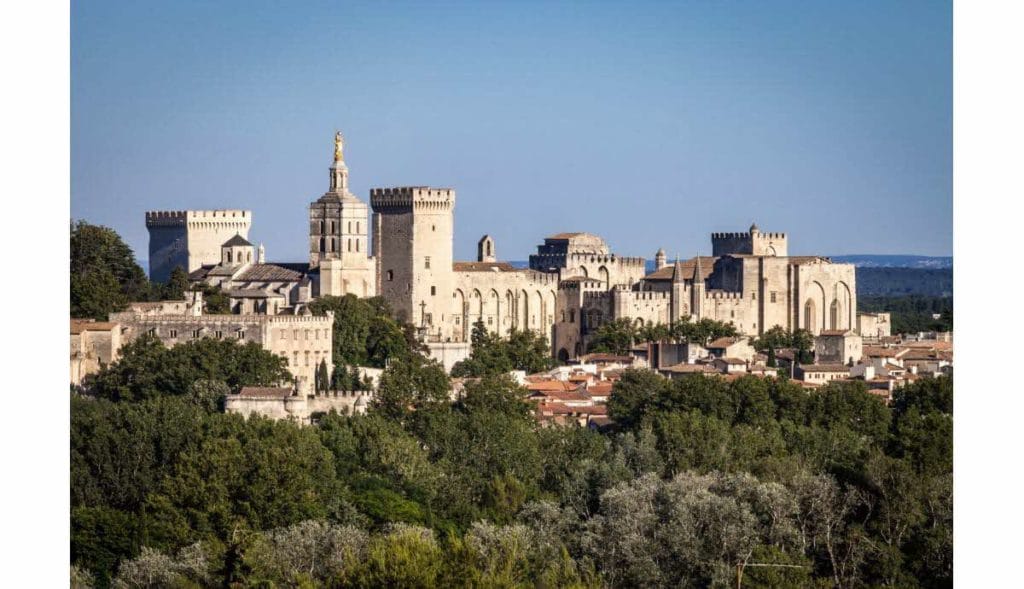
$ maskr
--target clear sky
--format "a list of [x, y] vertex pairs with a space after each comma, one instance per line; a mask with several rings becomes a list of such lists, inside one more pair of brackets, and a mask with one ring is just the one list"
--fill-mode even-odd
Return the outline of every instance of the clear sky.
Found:
[[308, 260], [308, 203], [326, 191], [335, 129], [343, 130], [353, 191], [366, 201], [371, 186], [428, 185], [456, 188], [455, 258], [472, 259], [479, 236], [494, 235], [500, 259], [523, 260], [546, 235], [566, 230], [600, 233], [617, 253], [650, 257], [658, 247], [682, 256], [710, 253], [710, 232], [745, 230], [755, 220], [764, 231], [787, 231], [792, 254], [886, 253], [952, 255], [952, 9], [949, 1], [875, 1], [509, 2], [110, 2], [92, 0], [72, 3], [72, 217], [114, 227], [143, 258], [147, 257], [146, 209], [245, 208], [255, 214], [250, 240], [265, 243], [269, 261]]

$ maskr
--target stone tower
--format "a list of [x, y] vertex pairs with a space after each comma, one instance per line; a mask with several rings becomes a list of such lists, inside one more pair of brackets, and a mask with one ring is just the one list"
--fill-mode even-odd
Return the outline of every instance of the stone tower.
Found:
[[347, 253], [359, 254], [364, 258], [368, 256], [368, 206], [348, 190], [349, 172], [343, 157], [343, 139], [339, 131], [335, 137], [334, 161], [330, 167], [329, 190], [309, 206], [310, 222], [310, 267], [318, 267], [323, 260], [340, 259]]
[[667, 266], [667, 259], [666, 254], [663, 248], [659, 248], [655, 256], [655, 270], [663, 268]]
[[181, 266], [189, 273], [205, 265], [218, 265], [221, 260], [221, 245], [236, 235], [247, 238], [252, 219], [251, 211], [241, 210], [207, 210], [203, 211], [147, 211], [145, 216], [149, 237], [149, 279], [156, 282], [166, 282], [175, 267]]
[[319, 269], [318, 296], [351, 294], [362, 297], [375, 295], [375, 266], [369, 250], [369, 210], [366, 204], [348, 190], [349, 172], [344, 160], [342, 135], [339, 131], [335, 137], [334, 159], [329, 169], [329, 190], [309, 206], [310, 224], [310, 267]]
[[477, 262], [496, 262], [495, 243], [493, 238], [488, 235], [484, 235], [478, 243]]
[[373, 211], [374, 255], [377, 261], [377, 292], [389, 302], [397, 317], [408, 321], [431, 337], [437, 336], [450, 317], [454, 287], [453, 264], [453, 212], [456, 194], [452, 188], [411, 187], [381, 188], [370, 189], [370, 198]]

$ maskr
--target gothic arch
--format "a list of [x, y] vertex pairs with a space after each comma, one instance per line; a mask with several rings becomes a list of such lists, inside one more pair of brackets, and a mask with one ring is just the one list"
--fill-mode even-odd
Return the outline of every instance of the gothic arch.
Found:
[[610, 275], [609, 271], [606, 266], [601, 265], [598, 270], [598, 278], [602, 283], [603, 288], [606, 290], [610, 288]]
[[853, 315], [853, 294], [848, 284], [843, 281], [839, 281], [837, 285], [837, 296], [841, 309], [840, 322], [839, 329], [853, 329], [855, 325], [855, 319]]
[[455, 316], [459, 318], [456, 328], [456, 333], [460, 335], [460, 339], [465, 340], [469, 329], [472, 327], [469, 323], [468, 310], [465, 299], [465, 295], [461, 289], [456, 289], [453, 294], [453, 312]]
[[486, 317], [482, 318], [488, 330], [499, 331], [499, 312], [500, 311], [499, 296], [496, 290], [491, 289], [488, 295], [486, 310]]
[[803, 318], [802, 322], [805, 329], [813, 334], [815, 333], [816, 327], [816, 308], [814, 300], [812, 298], [808, 298], [804, 304], [803, 313]]
[[585, 266], [580, 266], [579, 269], [579, 275], [585, 278], [588, 278], [589, 276], [588, 272]]

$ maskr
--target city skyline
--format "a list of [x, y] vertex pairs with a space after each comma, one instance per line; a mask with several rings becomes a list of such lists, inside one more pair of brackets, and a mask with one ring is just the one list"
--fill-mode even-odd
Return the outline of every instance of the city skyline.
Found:
[[[135, 6], [106, 3], [72, 8], [72, 217], [111, 226], [125, 237], [140, 259], [146, 258], [145, 210], [239, 208], [253, 211], [252, 241], [266, 243], [268, 259], [299, 262], [307, 257], [308, 203], [326, 190], [334, 130], [344, 132], [353, 193], [367, 201], [369, 188], [405, 185], [447, 186], [456, 189], [455, 259], [472, 259], [478, 238], [485, 233], [495, 237], [499, 259], [523, 260], [547, 234], [584, 230], [603, 236], [619, 253], [651, 258], [657, 248], [686, 257], [710, 251], [709, 232], [745, 230], [751, 223], [791, 235], [793, 253], [952, 255], [951, 121], [951, 10], [947, 2], [839, 7], [676, 6], [631, 14], [622, 7], [596, 5], [577, 15], [566, 6], [504, 5], [482, 15], [470, 5], [313, 7], [287, 13], [262, 4], [243, 12], [227, 6]], [[158, 20], [164, 27], [138, 27]]]

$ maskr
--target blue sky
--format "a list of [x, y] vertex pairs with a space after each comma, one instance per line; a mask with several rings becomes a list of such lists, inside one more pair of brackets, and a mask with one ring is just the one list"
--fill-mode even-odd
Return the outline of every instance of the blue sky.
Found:
[[543, 236], [560, 231], [591, 231], [604, 236], [616, 253], [651, 257], [658, 247], [683, 256], [710, 252], [710, 232], [745, 230], [753, 220], [765, 231], [787, 231], [792, 254], [890, 253], [952, 255], [952, 8], [938, 0], [895, 2], [526, 2], [105, 2], [72, 2], [72, 217], [114, 227], [144, 259], [148, 242], [143, 212], [154, 209], [246, 208], [255, 214], [250, 240], [264, 243], [271, 261], [307, 260], [307, 205], [326, 190], [334, 129], [344, 131], [352, 190], [366, 200], [370, 187], [408, 185], [450, 186], [457, 190], [455, 255], [470, 260], [482, 233], [494, 235], [501, 259], [524, 260]]

